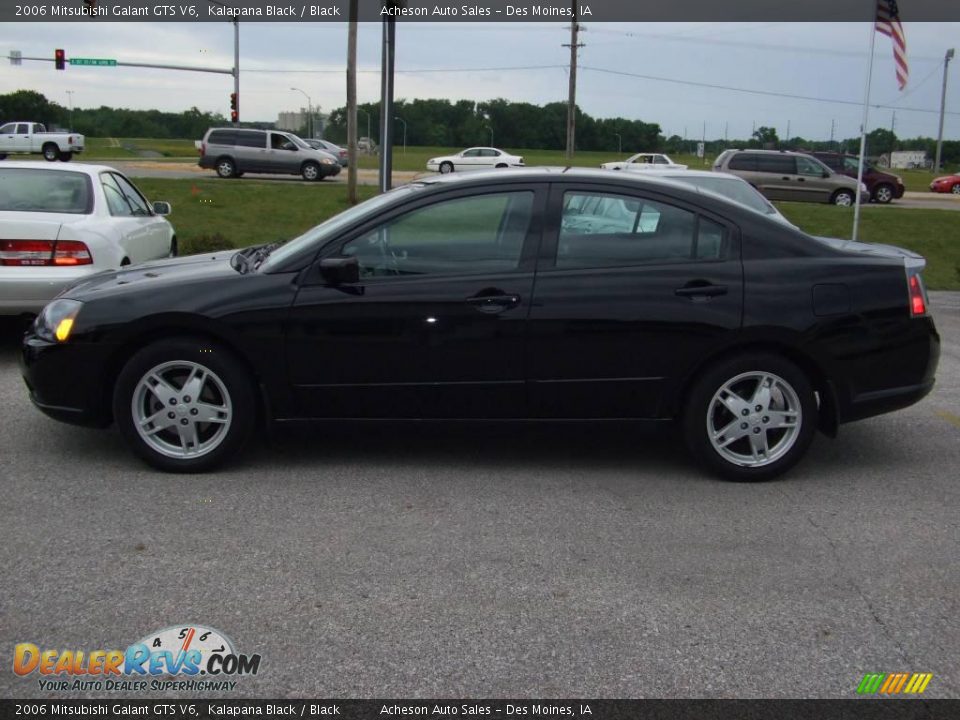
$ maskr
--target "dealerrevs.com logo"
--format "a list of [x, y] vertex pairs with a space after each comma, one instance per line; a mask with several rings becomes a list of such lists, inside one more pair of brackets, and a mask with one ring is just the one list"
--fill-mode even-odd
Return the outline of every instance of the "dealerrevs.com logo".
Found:
[[236, 653], [232, 642], [218, 630], [198, 625], [170, 626], [144, 637], [124, 650], [41, 649], [37, 644], [26, 642], [17, 644], [14, 649], [13, 672], [20, 677], [36, 676], [40, 690], [59, 691], [149, 691], [167, 690], [190, 691], [214, 691], [233, 690], [237, 684], [236, 678], [257, 675], [262, 656]]

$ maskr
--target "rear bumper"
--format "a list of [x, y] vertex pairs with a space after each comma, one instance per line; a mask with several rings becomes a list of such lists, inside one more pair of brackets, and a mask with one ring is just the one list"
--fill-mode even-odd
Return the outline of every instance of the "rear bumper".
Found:
[[862, 394], [854, 398], [847, 413], [841, 422], [850, 422], [906, 408], [918, 402], [931, 392], [936, 380], [931, 379], [919, 384], [894, 388]]
[[76, 268], [65, 267], [61, 268], [33, 267], [0, 267], [0, 315], [16, 315], [26, 313], [37, 313], [52, 299], [64, 289], [75, 282], [95, 273], [101, 272], [103, 268], [89, 265]]

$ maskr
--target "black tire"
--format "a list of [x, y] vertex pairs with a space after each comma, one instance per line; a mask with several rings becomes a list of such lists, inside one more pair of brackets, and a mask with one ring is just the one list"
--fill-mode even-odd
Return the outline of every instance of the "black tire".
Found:
[[[253, 379], [234, 355], [223, 347], [202, 338], [179, 337], [161, 340], [142, 349], [129, 359], [120, 373], [114, 390], [113, 405], [114, 418], [123, 437], [137, 455], [156, 468], [169, 472], [205, 472], [237, 455], [246, 444], [254, 427], [257, 406]], [[197, 457], [170, 456], [157, 448], [166, 444], [173, 450], [186, 441], [179, 435], [179, 423], [196, 429], [195, 439], [210, 446]], [[202, 397], [189, 399], [185, 382], [178, 388], [176, 384], [178, 364], [191, 365], [204, 369]], [[151, 391], [140, 391], [141, 381], [151, 373], [165, 373], [176, 402], [164, 403]], [[167, 424], [167, 409], [174, 417], [170, 426], [156, 431], [151, 424], [146, 426], [154, 439], [148, 442], [137, 429], [134, 412], [139, 416], [163, 414], [158, 422]], [[197, 403], [202, 407], [226, 407], [228, 420], [206, 423], [189, 421]], [[187, 371], [185, 367], [179, 377], [185, 380]], [[168, 362], [173, 367], [161, 370]]]
[[508, 165], [504, 163], [500, 163], [495, 166], [496, 169], [506, 168], [509, 166]]
[[47, 143], [42, 148], [43, 158], [49, 162], [53, 162], [59, 159], [60, 153], [58, 146], [54, 143]]
[[217, 160], [216, 169], [217, 174], [222, 178], [231, 178], [237, 176], [237, 170], [235, 162], [230, 158], [224, 157]]
[[[689, 450], [702, 465], [725, 479], [742, 482], [765, 481], [783, 474], [798, 462], [809, 448], [816, 430], [818, 415], [816, 398], [813, 387], [803, 371], [790, 361], [780, 356], [766, 353], [748, 353], [719, 361], [705, 370], [694, 383], [687, 396], [682, 418], [684, 440]], [[750, 390], [756, 391], [761, 385], [755, 377], [766, 376], [776, 380], [768, 400], [754, 398]], [[774, 428], [770, 423], [782, 418], [785, 422], [792, 405], [799, 409], [792, 424]], [[712, 430], [732, 428], [732, 436], [717, 435], [716, 446]], [[720, 402], [721, 391], [729, 382], [736, 392], [723, 394], [727, 402]], [[769, 454], [754, 450], [754, 439], [768, 449]], [[736, 408], [740, 415], [728, 406], [728, 402]], [[751, 394], [745, 399], [738, 393]]]
[[439, 169], [440, 174], [448, 174], [454, 172], [454, 164], [448, 161], [445, 161], [440, 164]]
[[837, 191], [836, 191], [832, 197], [830, 202], [835, 205], [845, 207], [852, 207], [856, 201], [856, 196], [854, 192], [850, 190], [842, 189]]
[[304, 180], [309, 181], [315, 181], [322, 180], [321, 167], [315, 162], [305, 162], [301, 168], [301, 174]]
[[872, 196], [873, 201], [879, 204], [889, 204], [894, 198], [895, 191], [892, 185], [884, 183], [876, 186], [873, 191]]
[[174, 236], [171, 240], [170, 249], [168, 257], [174, 258], [178, 256], [178, 239]]
[[0, 153], [0, 161], [4, 160], [7, 158], [7, 154], [5, 153]]
[[64, 151], [59, 154], [59, 160], [63, 162], [68, 162], [73, 158], [73, 153], [68, 151]]

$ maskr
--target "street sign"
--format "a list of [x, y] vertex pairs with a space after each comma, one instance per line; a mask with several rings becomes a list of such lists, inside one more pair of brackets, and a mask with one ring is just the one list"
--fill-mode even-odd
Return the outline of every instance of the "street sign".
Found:
[[697, 149], [696, 156], [703, 159], [705, 150], [705, 143], [701, 141], [697, 143]]
[[117, 65], [116, 59], [88, 58], [71, 58], [69, 61], [71, 65], [94, 66], [106, 66], [113, 67]]

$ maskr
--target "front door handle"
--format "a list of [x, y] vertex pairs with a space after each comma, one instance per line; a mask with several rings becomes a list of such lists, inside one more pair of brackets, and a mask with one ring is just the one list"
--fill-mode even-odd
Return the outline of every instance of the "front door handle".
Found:
[[682, 297], [695, 298], [707, 298], [719, 296], [727, 294], [728, 290], [726, 286], [700, 282], [695, 284], [691, 283], [675, 290], [675, 295]]
[[792, 178], [785, 176], [781, 178], [781, 179], [785, 181], [788, 181]]
[[474, 307], [481, 312], [493, 314], [515, 307], [519, 304], [521, 299], [519, 295], [502, 294], [500, 295], [489, 295], [469, 297], [465, 299], [466, 303]]

